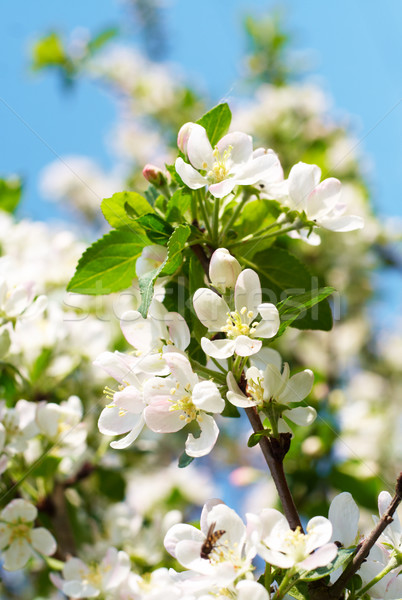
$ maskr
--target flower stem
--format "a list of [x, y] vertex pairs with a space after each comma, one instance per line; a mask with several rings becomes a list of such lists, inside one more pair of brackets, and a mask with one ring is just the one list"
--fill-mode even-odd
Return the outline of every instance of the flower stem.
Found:
[[207, 232], [211, 239], [213, 239], [213, 235], [210, 223], [205, 204], [205, 195], [201, 189], [195, 191], [195, 195], [199, 206], [201, 211], [202, 221], [203, 219]]
[[220, 202], [220, 198], [216, 197], [214, 201], [214, 208], [212, 224], [212, 242], [218, 246], [219, 242], [219, 216]]
[[380, 573], [361, 589], [360, 589], [356, 595], [356, 599], [360, 598], [373, 586], [377, 583], [384, 577], [392, 570], [398, 566], [398, 560], [393, 556], [386, 566]]
[[231, 227], [235, 222], [240, 213], [241, 213], [242, 209], [246, 203], [253, 194], [253, 192], [245, 191], [243, 196], [237, 205], [232, 214], [232, 215], [227, 223], [224, 227], [220, 236], [220, 240], [222, 240]]
[[287, 571], [272, 600], [281, 600], [294, 584], [295, 582], [293, 578], [295, 573], [294, 567]]

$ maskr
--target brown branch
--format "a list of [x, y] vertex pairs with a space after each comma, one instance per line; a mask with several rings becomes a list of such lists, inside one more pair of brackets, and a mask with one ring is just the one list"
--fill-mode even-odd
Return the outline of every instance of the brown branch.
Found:
[[335, 583], [329, 588], [330, 594], [329, 598], [337, 599], [342, 590], [345, 589], [347, 583], [358, 570], [369, 554], [375, 543], [389, 524], [393, 522], [393, 516], [402, 499], [402, 471], [397, 480], [395, 494], [387, 510], [383, 515], [374, 528], [360, 546], [353, 559], [345, 570]]

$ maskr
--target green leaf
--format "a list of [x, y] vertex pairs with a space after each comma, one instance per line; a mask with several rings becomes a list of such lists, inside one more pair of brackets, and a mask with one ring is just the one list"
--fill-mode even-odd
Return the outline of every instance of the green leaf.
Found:
[[135, 274], [135, 264], [144, 247], [149, 244], [148, 238], [141, 233], [135, 232], [127, 228], [113, 230], [97, 241], [85, 251], [80, 259], [73, 277], [68, 285], [67, 290], [72, 292], [93, 295], [101, 295], [119, 291], [130, 287]]
[[116, 27], [110, 27], [103, 30], [89, 41], [87, 45], [88, 50], [90, 54], [93, 54], [99, 50], [109, 41], [117, 36], [120, 30]]
[[[101, 205], [101, 209], [105, 218], [112, 227], [118, 229], [126, 226], [135, 227], [134, 220], [143, 215], [154, 212], [153, 208], [143, 196], [135, 192], [127, 191], [114, 193], [112, 197], [103, 199]], [[131, 209], [129, 214], [127, 208]]]
[[[277, 304], [289, 297], [302, 294], [308, 294], [311, 299], [318, 286], [317, 278], [311, 275], [306, 266], [293, 255], [282, 249], [275, 247], [264, 250], [256, 254], [252, 260], [248, 260], [245, 255], [238, 254], [237, 258], [247, 266], [255, 270], [260, 277], [264, 300]], [[328, 301], [324, 298], [316, 307], [308, 308], [306, 315], [297, 317], [290, 325], [299, 329], [328, 330], [332, 329], [332, 314]]]
[[305, 576], [301, 576], [304, 581], [312, 581], [320, 579], [327, 576], [331, 573], [344, 565], [351, 557], [355, 552], [356, 548], [340, 548], [337, 555], [332, 563], [324, 567], [320, 567], [312, 571], [309, 571]]
[[232, 115], [229, 107], [227, 103], [222, 103], [213, 108], [202, 116], [196, 123], [200, 124], [206, 131], [210, 142], [213, 148], [218, 142], [228, 131], [230, 126]]
[[298, 581], [288, 592], [289, 596], [296, 599], [297, 600], [309, 600], [310, 596], [310, 595], [307, 584], [300, 581]]
[[192, 461], [193, 463], [194, 458], [187, 455], [185, 451], [180, 455], [178, 463], [178, 465], [179, 468], [184, 468], [188, 466]]
[[33, 67], [35, 70], [39, 70], [49, 66], [63, 66], [67, 58], [62, 42], [58, 34], [53, 32], [37, 41], [34, 46], [32, 51], [33, 59]]
[[169, 239], [172, 234], [173, 230], [172, 226], [163, 219], [163, 218], [156, 214], [145, 214], [137, 219], [137, 223], [140, 224], [143, 229], [146, 233], [150, 241], [157, 244], [165, 245]]
[[247, 443], [248, 447], [252, 447], [256, 446], [263, 437], [269, 437], [271, 433], [272, 432], [268, 429], [264, 429], [264, 430], [259, 431], [252, 434], [249, 438]]
[[168, 253], [164, 262], [156, 269], [139, 278], [139, 284], [141, 296], [141, 305], [138, 311], [146, 318], [148, 310], [153, 297], [154, 282], [158, 276], [166, 276], [173, 275], [183, 262], [183, 249], [191, 231], [190, 227], [186, 225], [179, 225], [173, 232], [167, 245]]
[[0, 179], [0, 209], [9, 213], [14, 213], [20, 201], [22, 192], [22, 183], [20, 179], [16, 177], [10, 177], [7, 179]]
[[30, 475], [35, 478], [40, 477], [47, 479], [53, 478], [57, 470], [62, 458], [57, 456], [47, 455], [32, 469]]
[[95, 476], [98, 481], [97, 487], [100, 492], [109, 499], [115, 502], [120, 502], [124, 500], [126, 487], [126, 480], [120, 471], [98, 467], [95, 472]]
[[166, 220], [171, 223], [174, 222], [179, 222], [182, 220], [183, 216], [189, 208], [191, 203], [191, 193], [186, 189], [178, 189], [172, 196], [169, 200], [168, 203], [166, 215]]
[[192, 299], [197, 289], [205, 287], [204, 272], [200, 262], [196, 256], [192, 255], [189, 262], [189, 287], [190, 301], [191, 323], [191, 328], [192, 336], [200, 343], [201, 338], [205, 336], [207, 329], [201, 322], [195, 312], [193, 305]]
[[306, 313], [307, 309], [311, 308], [320, 302], [324, 300], [336, 290], [331, 287], [326, 287], [324, 288], [314, 289], [307, 293], [289, 297], [277, 305], [281, 320], [281, 324], [276, 337], [280, 337], [289, 326], [291, 326], [294, 321], [302, 316]]
[[238, 418], [242, 417], [237, 407], [235, 406], [226, 399], [224, 397], [225, 403], [225, 407], [223, 411], [220, 414], [225, 417], [232, 418]]

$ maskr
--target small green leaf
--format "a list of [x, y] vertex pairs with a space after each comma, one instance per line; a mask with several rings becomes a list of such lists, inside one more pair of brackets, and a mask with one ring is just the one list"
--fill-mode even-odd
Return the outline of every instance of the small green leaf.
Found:
[[169, 200], [168, 203], [166, 215], [166, 220], [171, 223], [174, 222], [179, 222], [182, 220], [183, 216], [189, 208], [191, 203], [191, 193], [186, 189], [177, 189]]
[[252, 434], [249, 438], [247, 443], [248, 447], [252, 447], [256, 446], [263, 437], [268, 437], [271, 435], [271, 431], [269, 429], [265, 429], [260, 431], [259, 431]]
[[88, 42], [87, 47], [90, 54], [93, 54], [102, 48], [105, 44], [118, 35], [119, 31], [118, 27], [110, 27], [103, 30], [98, 34], [96, 35]]
[[178, 463], [178, 465], [179, 468], [184, 468], [188, 466], [192, 461], [193, 463], [194, 458], [187, 455], [185, 451], [180, 455]]
[[279, 330], [276, 337], [280, 337], [289, 326], [291, 326], [294, 321], [306, 313], [307, 309], [311, 308], [331, 295], [336, 290], [331, 287], [326, 287], [324, 288], [314, 289], [307, 293], [289, 297], [277, 305], [278, 310], [280, 315], [281, 323]]
[[230, 418], [239, 418], [242, 416], [241, 415], [237, 407], [235, 406], [227, 400], [225, 400], [225, 407], [221, 414], [222, 416]]
[[162, 245], [166, 244], [172, 234], [173, 230], [172, 226], [163, 219], [163, 218], [156, 214], [146, 214], [141, 216], [137, 219], [137, 223], [143, 228], [147, 235], [150, 241], [156, 244], [160, 244]]
[[148, 238], [144, 235], [127, 228], [113, 230], [98, 240], [86, 250], [80, 259], [73, 277], [68, 285], [67, 290], [72, 292], [93, 295], [100, 295], [107, 294], [125, 289], [131, 286], [132, 281], [135, 276], [135, 264], [144, 247], [149, 244]]
[[20, 179], [16, 177], [10, 177], [6, 179], [0, 179], [0, 209], [9, 213], [14, 213], [20, 201], [22, 192], [22, 183]]
[[309, 600], [310, 596], [310, 595], [307, 584], [303, 582], [299, 581], [289, 590], [288, 595], [291, 597], [296, 599], [297, 600]]
[[327, 576], [331, 573], [344, 565], [351, 557], [355, 552], [356, 548], [340, 548], [337, 555], [333, 561], [329, 565], [324, 567], [320, 567], [312, 571], [310, 571], [304, 576], [301, 577], [305, 581], [312, 581], [320, 579]]
[[141, 305], [138, 311], [146, 318], [148, 310], [153, 297], [154, 282], [158, 276], [165, 276], [173, 275], [183, 262], [183, 249], [191, 231], [190, 227], [186, 225], [179, 225], [173, 232], [169, 239], [167, 246], [168, 250], [167, 256], [164, 262], [156, 269], [139, 278], [139, 284], [141, 296]]
[[228, 131], [230, 126], [232, 115], [229, 107], [227, 103], [222, 103], [213, 108], [202, 116], [197, 122], [200, 125], [205, 128], [210, 142], [213, 148], [217, 143]]
[[[134, 223], [134, 219], [143, 215], [154, 212], [153, 208], [143, 196], [135, 192], [127, 191], [114, 193], [112, 197], [103, 199], [101, 205], [101, 209], [105, 218], [112, 227], [118, 229], [127, 226], [135, 227]], [[127, 209], [131, 209], [129, 213]]]
[[53, 32], [37, 41], [34, 46], [32, 51], [33, 59], [33, 67], [35, 70], [39, 70], [49, 66], [63, 66], [67, 58], [62, 42], [58, 34]]

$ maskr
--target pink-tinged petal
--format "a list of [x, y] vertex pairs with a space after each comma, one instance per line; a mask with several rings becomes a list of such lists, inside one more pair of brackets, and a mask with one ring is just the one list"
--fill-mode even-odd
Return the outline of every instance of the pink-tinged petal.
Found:
[[1, 515], [2, 520], [9, 522], [14, 522], [18, 520], [25, 522], [32, 522], [36, 519], [37, 515], [37, 511], [36, 507], [26, 500], [20, 499], [13, 500], [2, 510]]
[[312, 424], [316, 418], [317, 414], [316, 410], [310, 406], [305, 407], [297, 407], [293, 409], [283, 411], [283, 416], [287, 417], [290, 420], [294, 423], [300, 426], [307, 426]]
[[121, 391], [115, 393], [113, 397], [113, 403], [120, 408], [125, 410], [131, 413], [138, 414], [142, 412], [144, 408], [144, 400], [142, 391], [131, 385], [125, 388]]
[[222, 543], [228, 540], [231, 547], [238, 546], [240, 551], [241, 545], [245, 542], [246, 536], [246, 527], [239, 515], [225, 504], [218, 504], [212, 508], [208, 516], [208, 524], [216, 523], [215, 529], [226, 531], [221, 538]]
[[3, 567], [5, 570], [12, 571], [18, 570], [24, 567], [32, 555], [32, 550], [29, 544], [26, 539], [22, 538], [18, 538], [13, 541], [7, 550], [3, 552], [3, 556], [4, 560]]
[[319, 183], [321, 175], [321, 171], [319, 167], [315, 165], [311, 165], [300, 162], [293, 166], [290, 172], [288, 180], [289, 186], [289, 192], [292, 202], [292, 207], [300, 211], [305, 210], [307, 201], [309, 196]]
[[179, 410], [170, 411], [170, 407], [172, 406], [172, 402], [165, 400], [157, 400], [145, 408], [144, 412], [144, 416], [146, 424], [152, 431], [159, 433], [167, 433], [176, 432], [183, 428], [186, 424], [185, 420], [179, 417], [185, 414]]
[[190, 525], [186, 524], [176, 524], [171, 527], [166, 534], [164, 540], [164, 545], [167, 551], [176, 559], [176, 548], [178, 543], [187, 540], [198, 542], [200, 546], [204, 543], [205, 539], [205, 535], [198, 529]]
[[389, 506], [392, 500], [392, 497], [390, 493], [386, 491], [382, 491], [379, 495], [378, 500], [378, 506], [380, 518], [381, 518], [388, 509]]
[[104, 408], [99, 417], [98, 424], [99, 431], [103, 434], [108, 435], [120, 435], [132, 430], [137, 424], [141, 417], [141, 415], [126, 412], [116, 406], [111, 405]]
[[182, 354], [175, 352], [169, 352], [164, 355], [165, 360], [169, 367], [172, 374], [185, 389], [189, 384], [191, 389], [194, 387], [198, 381], [198, 377], [193, 371], [190, 362], [187, 357]]
[[[138, 372], [146, 373], [152, 375], [156, 375], [163, 376], [169, 374], [169, 369], [167, 365], [164, 360], [163, 356], [159, 352], [154, 354], [148, 354], [141, 356], [137, 359], [136, 365], [136, 369], [138, 369]], [[127, 381], [130, 382], [130, 378], [127, 378]]]
[[133, 373], [135, 360], [129, 360], [129, 357], [119, 352], [103, 352], [93, 363], [94, 365], [100, 367], [113, 378], [121, 383], [126, 380], [129, 375]]
[[331, 563], [336, 557], [338, 550], [337, 545], [330, 543], [319, 548], [317, 551], [310, 555], [303, 561], [298, 564], [298, 567], [304, 570], [310, 571], [315, 569], [319, 567], [323, 567]]
[[268, 600], [268, 592], [262, 585], [255, 581], [247, 580], [244, 579], [238, 582], [236, 586], [237, 596], [237, 600]]
[[294, 375], [290, 378], [285, 388], [281, 394], [279, 400], [284, 403], [295, 402], [299, 402], [305, 399], [311, 391], [314, 381], [314, 375], [312, 371], [307, 369]]
[[263, 303], [258, 306], [258, 311], [261, 315], [262, 319], [256, 326], [253, 336], [263, 338], [270, 338], [274, 336], [278, 332], [280, 325], [280, 318], [279, 313], [277, 309], [273, 304], [267, 303]]
[[77, 558], [73, 557], [68, 560], [65, 564], [63, 570], [63, 575], [64, 579], [69, 580], [79, 580], [85, 575], [89, 572], [89, 567], [81, 560]]
[[333, 217], [323, 217], [317, 221], [317, 224], [326, 229], [336, 232], [348, 232], [360, 229], [364, 227], [364, 221], [361, 217], [353, 215], [343, 215], [345, 216]]
[[226, 339], [220, 340], [210, 340], [204, 337], [201, 340], [201, 346], [206, 355], [218, 359], [225, 359], [233, 355], [235, 350], [235, 341]]
[[204, 177], [190, 165], [181, 158], [177, 158], [175, 165], [176, 170], [185, 185], [186, 185], [191, 189], [199, 189], [207, 185], [208, 182], [206, 178]]
[[143, 317], [138, 311], [126, 311], [122, 316], [120, 323], [122, 332], [127, 341], [135, 348], [138, 350], [147, 352], [152, 348], [155, 337], [154, 327], [153, 329], [152, 321]]
[[192, 400], [196, 407], [204, 411], [214, 413], [221, 413], [225, 407], [225, 403], [221, 396], [218, 387], [211, 381], [201, 381], [195, 385], [192, 391]]
[[286, 519], [280, 512], [275, 509], [264, 509], [261, 513], [260, 517], [262, 525], [262, 540], [267, 546], [273, 550], [281, 551], [283, 548], [283, 539], [288, 533], [290, 529]]
[[294, 559], [289, 556], [282, 553], [278, 551], [272, 550], [259, 543], [257, 551], [258, 555], [262, 557], [267, 563], [281, 568], [291, 568], [294, 564]]
[[236, 282], [235, 291], [235, 305], [236, 311], [240, 312], [243, 307], [247, 307], [247, 312], [252, 311], [255, 319], [258, 312], [258, 307], [261, 303], [262, 297], [260, 280], [257, 273], [251, 269], [245, 269], [240, 274]]
[[238, 385], [232, 372], [227, 373], [227, 383], [229, 391], [227, 393], [227, 398], [229, 402], [236, 406], [244, 408], [255, 406], [256, 402], [251, 398], [244, 395], [240, 389]]
[[118, 551], [114, 548], [109, 548], [104, 559], [102, 561], [100, 567], [101, 572], [105, 572], [104, 585], [104, 590], [110, 590], [119, 586], [127, 577], [130, 571], [131, 565], [130, 559], [127, 553], [123, 551]]
[[81, 579], [77, 581], [67, 581], [63, 586], [62, 590], [64, 594], [70, 598], [76, 599], [96, 597], [100, 594], [100, 590], [94, 586], [88, 583], [84, 583]]
[[57, 545], [55, 540], [53, 536], [47, 529], [41, 527], [33, 529], [30, 535], [32, 545], [35, 550], [41, 554], [48, 556], [52, 555], [56, 551]]
[[253, 150], [253, 145], [251, 136], [242, 132], [233, 132], [226, 135], [218, 142], [217, 147], [221, 155], [223, 155], [225, 151], [230, 151], [230, 158], [235, 165], [241, 164], [247, 162], [252, 158]]
[[242, 166], [237, 170], [236, 169], [235, 177], [237, 184], [242, 185], [251, 185], [256, 183], [262, 179], [269, 169], [272, 163], [272, 159], [270, 155], [267, 154], [260, 157], [255, 158]]
[[202, 126], [192, 127], [187, 146], [187, 155], [192, 165], [197, 169], [207, 170], [212, 168], [213, 162], [214, 164], [213, 150], [207, 135], [206, 131]]
[[241, 335], [234, 339], [234, 350], [236, 354], [243, 357], [250, 356], [256, 353], [260, 350], [262, 346], [262, 342], [259, 340], [253, 339], [247, 336]]
[[230, 310], [226, 302], [217, 294], [207, 288], [199, 288], [195, 293], [193, 297], [193, 306], [199, 320], [212, 332], [221, 331], [222, 327], [225, 326]]
[[262, 347], [258, 354], [253, 356], [251, 360], [252, 365], [256, 366], [260, 371], [264, 371], [268, 364], [273, 364], [280, 372], [282, 365], [282, 360], [281, 356], [278, 351], [271, 348]]
[[191, 434], [189, 434], [185, 444], [185, 450], [188, 456], [195, 457], [204, 456], [210, 452], [215, 444], [219, 434], [219, 429], [213, 417], [203, 413], [200, 422], [199, 420], [200, 430], [200, 435], [197, 439]]
[[145, 421], [143, 415], [141, 415], [137, 423], [127, 435], [120, 439], [110, 442], [110, 446], [115, 449], [123, 449], [128, 447], [137, 439], [143, 428], [145, 424]]
[[217, 198], [222, 198], [226, 196], [231, 193], [233, 189], [237, 184], [236, 178], [230, 177], [218, 183], [211, 184], [208, 189], [213, 196]]
[[184, 318], [178, 313], [174, 312], [169, 312], [165, 317], [165, 322], [168, 328], [169, 332], [170, 338], [174, 345], [179, 349], [184, 351], [188, 346], [190, 342], [191, 336], [189, 328]]
[[341, 183], [338, 179], [332, 178], [327, 178], [314, 188], [314, 189], [309, 196], [306, 205], [306, 212], [308, 217], [313, 220], [315, 219], [319, 220], [320, 217], [324, 217], [334, 209], [337, 205], [339, 203], [341, 191]]
[[352, 496], [349, 492], [342, 492], [333, 499], [330, 506], [328, 517], [333, 527], [333, 531], [330, 542], [340, 542], [343, 546], [347, 548], [354, 545], [358, 531], [359, 513], [359, 509]]
[[330, 521], [324, 517], [320, 516], [312, 518], [308, 523], [306, 529], [307, 533], [309, 534], [307, 539], [306, 548], [307, 553], [311, 552], [317, 548], [327, 543], [331, 538], [333, 529]]

